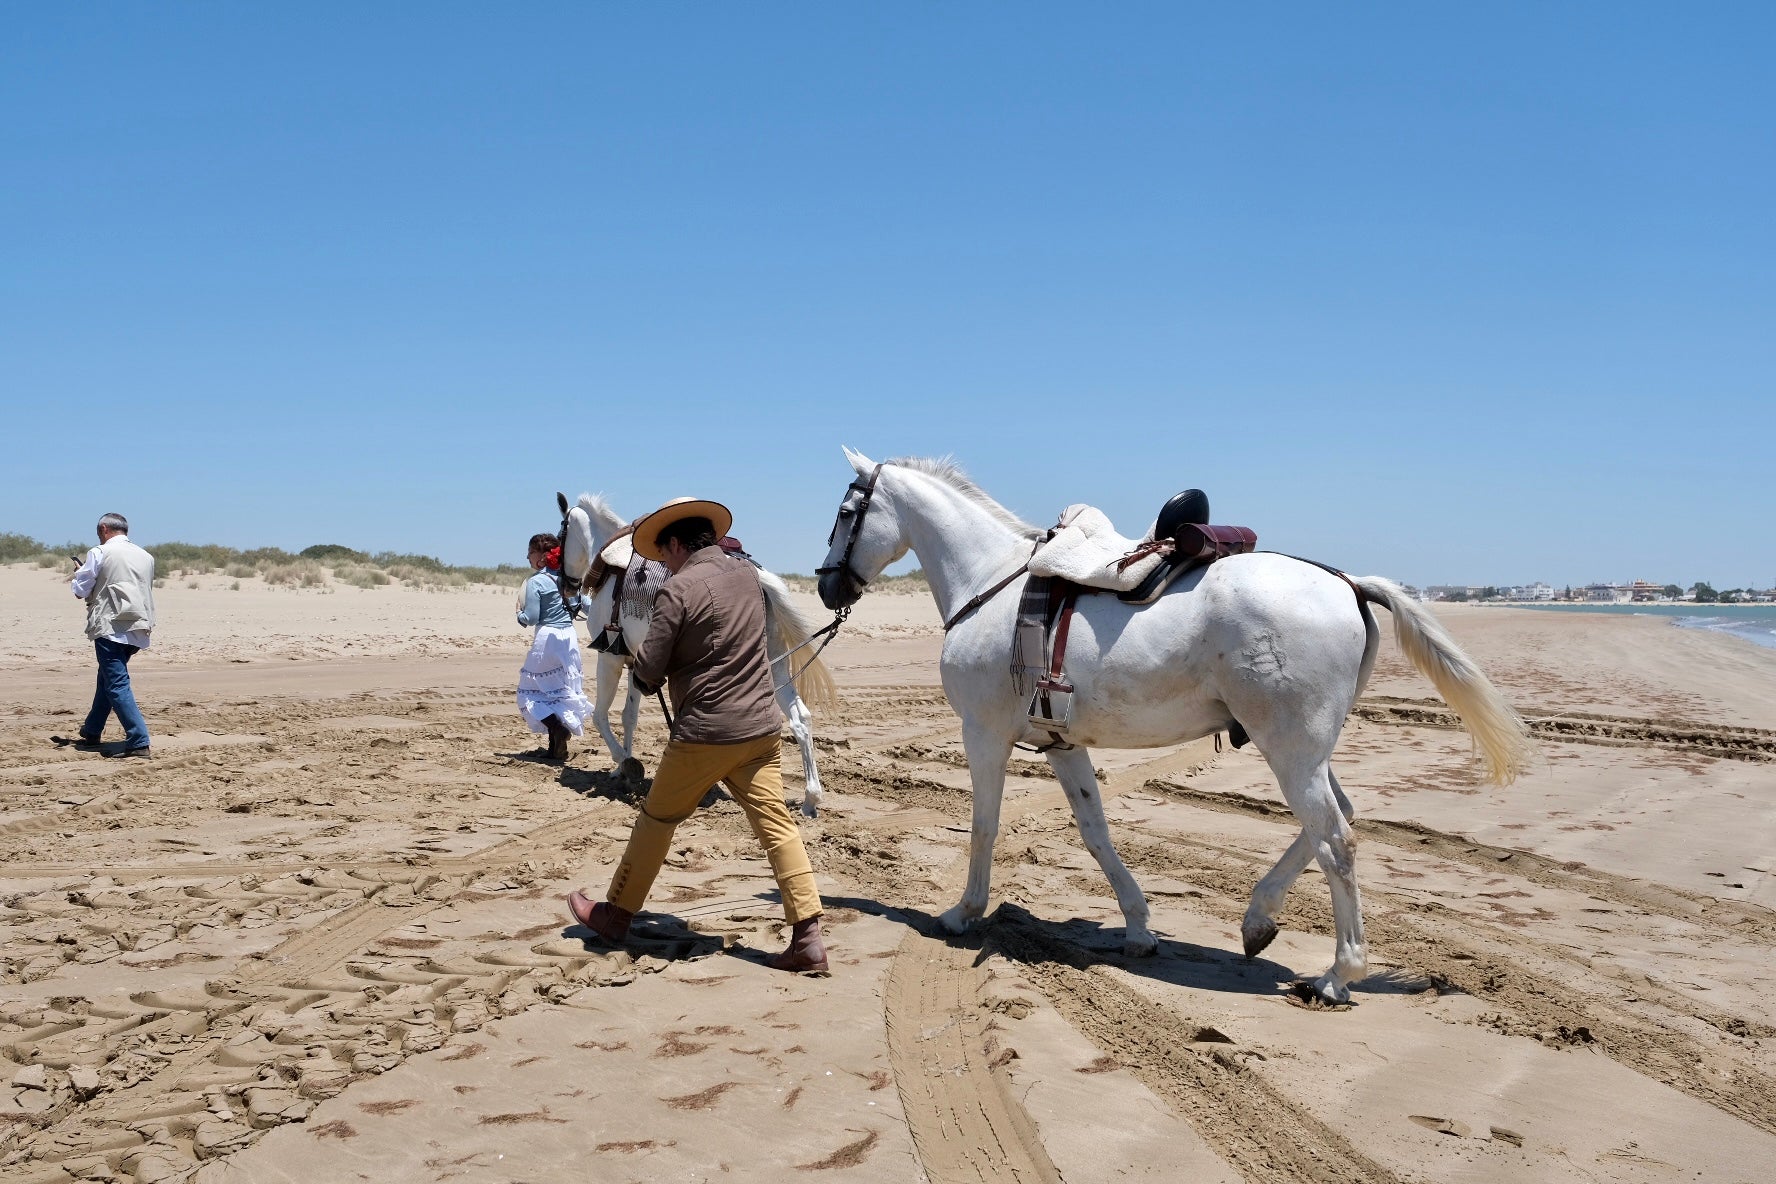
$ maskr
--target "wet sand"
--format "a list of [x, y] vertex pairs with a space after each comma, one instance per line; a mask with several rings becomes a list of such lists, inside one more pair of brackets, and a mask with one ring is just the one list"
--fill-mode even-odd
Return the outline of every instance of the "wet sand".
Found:
[[[115, 763], [48, 744], [77, 725], [91, 694], [91, 660], [61, 574], [11, 566], [0, 580], [0, 1049], [0, 1179], [164, 1181], [778, 1179], [793, 1171], [820, 1180], [1763, 1180], [1776, 1147], [1776, 652], [1643, 619], [1452, 607], [1439, 615], [1533, 723], [1544, 760], [1512, 788], [1486, 786], [1432, 690], [1387, 647], [1343, 742], [1337, 768], [1356, 805], [1371, 974], [1341, 1012], [1299, 1007], [1288, 985], [1330, 959], [1330, 899], [1317, 872], [1296, 885], [1277, 942], [1252, 962], [1239, 956], [1238, 922], [1252, 887], [1295, 833], [1260, 755], [1199, 741], [1169, 750], [1097, 753], [1113, 836], [1151, 901], [1160, 955], [1125, 959], [1117, 907], [1044, 765], [1019, 755], [1006, 794], [990, 921], [963, 940], [943, 939], [931, 921], [959, 892], [970, 806], [957, 726], [936, 685], [941, 629], [928, 597], [868, 595], [828, 654], [844, 703], [815, 721], [828, 808], [803, 826], [829, 908], [832, 978], [791, 979], [760, 964], [785, 938], [771, 879], [736, 806], [721, 800], [686, 823], [633, 946], [617, 952], [581, 942], [559, 901], [571, 886], [602, 887], [636, 802], [598, 744], [579, 740], [566, 768], [546, 763], [511, 702], [527, 634], [510, 622], [514, 589], [275, 589], [208, 576], [162, 587], [157, 645], [132, 665], [157, 759]], [[639, 751], [650, 770], [665, 739], [660, 719], [644, 709]], [[785, 784], [799, 792], [803, 769], [789, 744]]]

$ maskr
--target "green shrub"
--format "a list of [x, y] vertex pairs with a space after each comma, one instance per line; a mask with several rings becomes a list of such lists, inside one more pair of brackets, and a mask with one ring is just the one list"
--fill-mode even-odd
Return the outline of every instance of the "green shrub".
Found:
[[505, 585], [528, 578], [532, 571], [527, 567], [519, 567], [508, 564], [502, 564], [495, 567], [474, 566], [459, 567], [455, 569], [471, 584], [488, 585]]
[[363, 588], [369, 588], [390, 585], [391, 575], [379, 569], [370, 567], [351, 567], [335, 571], [335, 578], [348, 585]]
[[425, 570], [440, 573], [450, 570], [442, 561], [430, 556], [397, 553], [386, 551], [377, 553], [371, 561], [378, 566], [391, 571], [396, 567]]
[[321, 587], [327, 583], [326, 572], [312, 560], [297, 559], [290, 562], [272, 564], [265, 569], [264, 578], [269, 585], [288, 585], [304, 587]]
[[27, 535], [9, 532], [0, 532], [0, 563], [11, 563], [23, 560], [35, 560], [50, 548]]
[[222, 569], [237, 554], [233, 549], [215, 544], [198, 545], [175, 542], [170, 542], [144, 547], [155, 557], [157, 568], [166, 571], [176, 570], [202, 573]]
[[226, 569], [226, 575], [235, 579], [250, 578], [257, 574], [257, 569], [251, 565], [237, 562], [229, 564]]
[[279, 548], [271, 547], [231, 553], [231, 558], [243, 563], [250, 564], [261, 571], [272, 565], [288, 565], [296, 563], [299, 557]]
[[318, 544], [304, 548], [298, 556], [335, 567], [347, 564], [363, 565], [371, 562], [370, 556], [366, 553], [337, 544]]
[[30, 536], [18, 533], [0, 532], [0, 565], [28, 560], [43, 568], [67, 566], [69, 555], [80, 556], [91, 547], [92, 543], [82, 544], [71, 541], [58, 547], [43, 543]]

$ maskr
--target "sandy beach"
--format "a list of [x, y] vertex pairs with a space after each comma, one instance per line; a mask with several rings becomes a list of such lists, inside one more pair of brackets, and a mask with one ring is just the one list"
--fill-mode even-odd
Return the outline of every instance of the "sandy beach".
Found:
[[[785, 938], [771, 877], [736, 805], [722, 799], [687, 822], [629, 948], [582, 943], [560, 900], [574, 886], [602, 890], [637, 801], [595, 738], [577, 741], [566, 767], [549, 764], [515, 712], [511, 687], [529, 637], [511, 619], [515, 588], [291, 588], [210, 576], [166, 580], [154, 646], [131, 665], [157, 759], [111, 762], [50, 744], [75, 729], [92, 694], [92, 656], [62, 572], [0, 566], [0, 1051], [0, 1180], [165, 1182], [714, 1180], [921, 1181], [1766, 1181], [1776, 1144], [1776, 651], [1648, 619], [1451, 606], [1438, 616], [1532, 723], [1542, 759], [1513, 787], [1488, 786], [1435, 692], [1386, 642], [1375, 677], [1345, 730], [1337, 769], [1356, 806], [1371, 974], [1344, 1011], [1301, 1007], [1287, 987], [1330, 957], [1330, 898], [1316, 871], [1292, 891], [1278, 941], [1254, 961], [1241, 957], [1238, 923], [1253, 885], [1296, 833], [1260, 755], [1202, 740], [1170, 749], [1095, 753], [1114, 840], [1151, 901], [1158, 957], [1126, 959], [1116, 904], [1040, 758], [1015, 757], [1000, 834], [990, 920], [961, 940], [940, 936], [933, 920], [958, 895], [970, 821], [966, 763], [937, 679], [942, 628], [928, 595], [871, 593], [827, 654], [843, 703], [815, 720], [826, 809], [802, 825], [827, 903], [832, 978], [789, 978], [761, 965]], [[666, 735], [652, 706], [643, 710], [639, 752], [651, 771]], [[798, 799], [804, 770], [787, 743], [785, 786]]]

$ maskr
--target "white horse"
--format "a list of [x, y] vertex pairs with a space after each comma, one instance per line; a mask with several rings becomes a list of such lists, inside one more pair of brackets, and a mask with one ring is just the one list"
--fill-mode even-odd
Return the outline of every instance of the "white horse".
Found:
[[[810, 642], [813, 631], [791, 601], [788, 587], [772, 573], [759, 568], [758, 574], [765, 596], [768, 647], [776, 699], [798, 743], [806, 775], [802, 811], [807, 817], [816, 817], [822, 797], [807, 702], [823, 708], [837, 706], [836, 685]], [[640, 777], [643, 769], [632, 753], [641, 693], [623, 674], [647, 634], [651, 618], [652, 596], [626, 594], [618, 617], [627, 654], [597, 653], [597, 693], [592, 716], [621, 774], [633, 780]], [[571, 508], [564, 494], [556, 495], [563, 514], [561, 575], [566, 595], [575, 595], [584, 584], [596, 556], [628, 525], [599, 495], [583, 494]], [[617, 580], [614, 575], [604, 581], [586, 611], [588, 627], [596, 639], [610, 621]], [[627, 683], [628, 691], [622, 715], [623, 732], [620, 744], [608, 717], [618, 686]], [[666, 577], [665, 567], [649, 562], [646, 590], [655, 590]]]
[[[1534, 753], [1522, 721], [1429, 613], [1392, 581], [1371, 577], [1347, 579], [1307, 562], [1269, 552], [1231, 556], [1182, 577], [1153, 604], [1136, 608], [1109, 594], [1080, 596], [1065, 658], [1067, 680], [1075, 687], [1066, 747], [1045, 754], [1065, 792], [1083, 839], [1113, 888], [1125, 920], [1125, 948], [1130, 955], [1149, 955], [1157, 949], [1144, 896], [1111, 844], [1088, 749], [1093, 746], [1136, 748], [1173, 745], [1242, 724], [1271, 768], [1303, 831], [1255, 890], [1241, 928], [1246, 953], [1253, 956], [1274, 938], [1283, 895], [1311, 860], [1317, 860], [1331, 887], [1337, 932], [1334, 964], [1310, 984], [1320, 1001], [1344, 1003], [1366, 965], [1350, 805], [1328, 765], [1344, 720], [1372, 672], [1380, 636], [1369, 603], [1390, 609], [1401, 649], [1455, 710], [1477, 742], [1493, 781], [1505, 785], [1525, 767]], [[974, 791], [970, 867], [962, 900], [940, 917], [948, 931], [958, 934], [985, 912], [1007, 763], [1015, 743], [1044, 743], [1049, 735], [1029, 722], [1029, 694], [1016, 691], [1009, 659], [1026, 563], [1043, 533], [992, 500], [947, 460], [899, 459], [879, 465], [846, 448], [856, 476], [839, 508], [818, 590], [828, 608], [849, 606], [884, 568], [911, 550], [919, 559], [948, 629], [940, 660], [943, 691], [959, 716]], [[965, 613], [970, 601], [1015, 574], [998, 592]]]

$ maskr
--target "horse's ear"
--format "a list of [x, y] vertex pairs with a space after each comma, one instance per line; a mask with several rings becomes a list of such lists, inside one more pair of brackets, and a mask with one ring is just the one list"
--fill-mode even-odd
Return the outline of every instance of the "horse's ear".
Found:
[[853, 450], [846, 446], [842, 446], [843, 453], [859, 477], [874, 467], [873, 462], [859, 452]]
[[564, 516], [568, 513], [569, 507], [569, 503], [564, 493], [557, 491], [557, 501], [561, 512]]

